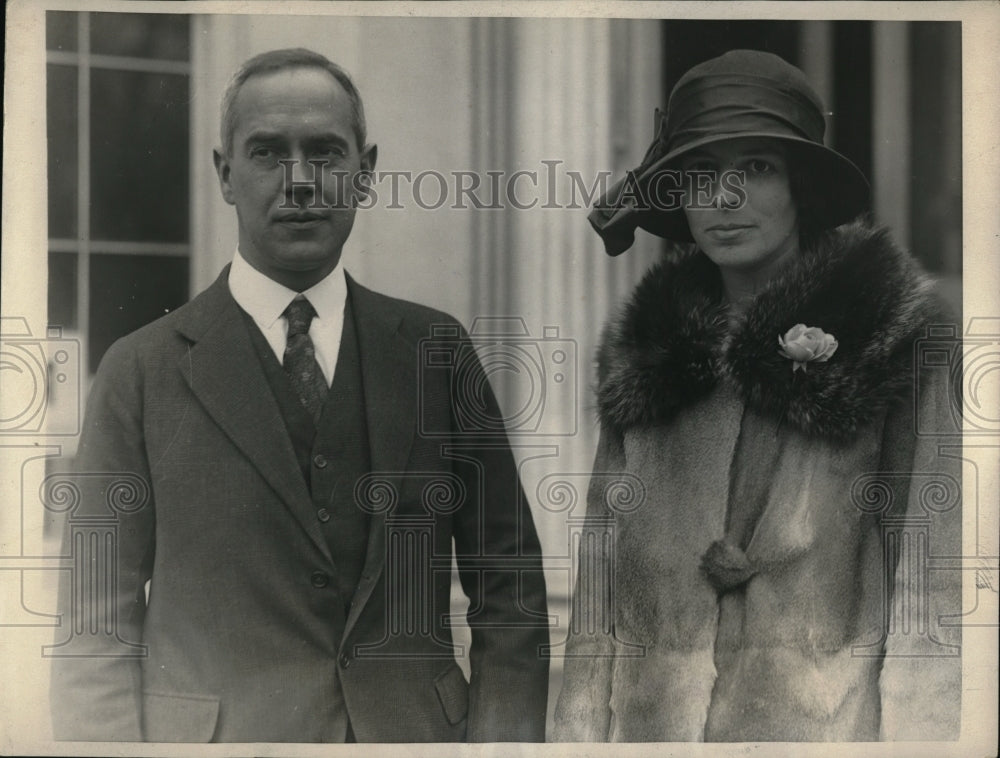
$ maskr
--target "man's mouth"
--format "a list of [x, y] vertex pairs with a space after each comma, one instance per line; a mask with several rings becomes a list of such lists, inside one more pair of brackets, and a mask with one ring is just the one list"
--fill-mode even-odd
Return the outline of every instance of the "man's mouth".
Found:
[[283, 224], [295, 227], [302, 227], [314, 225], [322, 222], [327, 218], [324, 214], [308, 211], [299, 211], [297, 212], [288, 212], [280, 214], [276, 218], [277, 223]]

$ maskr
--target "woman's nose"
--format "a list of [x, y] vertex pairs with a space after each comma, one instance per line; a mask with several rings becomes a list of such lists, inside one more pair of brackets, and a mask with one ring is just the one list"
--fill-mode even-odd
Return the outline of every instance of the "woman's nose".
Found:
[[731, 210], [737, 208], [742, 204], [740, 200], [745, 200], [745, 185], [744, 178], [735, 165], [731, 165], [721, 168], [714, 178], [711, 190], [711, 204], [714, 208]]

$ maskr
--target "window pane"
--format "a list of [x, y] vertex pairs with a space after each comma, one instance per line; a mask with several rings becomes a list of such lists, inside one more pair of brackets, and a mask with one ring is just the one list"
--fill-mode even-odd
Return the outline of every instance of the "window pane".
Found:
[[77, 51], [77, 19], [79, 14], [71, 12], [46, 11], [46, 49], [54, 50]]
[[96, 253], [91, 256], [90, 281], [90, 307], [89, 372], [93, 373], [104, 353], [114, 341], [185, 303], [188, 297], [189, 258], [165, 256], [105, 254]]
[[76, 209], [77, 205], [77, 68], [73, 66], [47, 65], [47, 76], [48, 214], [49, 237], [75, 237], [77, 233]]
[[91, 44], [93, 53], [187, 61], [190, 57], [189, 30], [189, 16], [172, 14], [91, 13]]
[[77, 329], [77, 269], [78, 257], [76, 253], [50, 252], [48, 262], [49, 285], [48, 290], [48, 324], [52, 326], [60, 326], [68, 330]]
[[172, 242], [186, 242], [189, 236], [188, 223], [189, 88], [187, 76], [181, 75], [96, 69], [92, 69], [91, 131], [91, 238], [97, 239]]

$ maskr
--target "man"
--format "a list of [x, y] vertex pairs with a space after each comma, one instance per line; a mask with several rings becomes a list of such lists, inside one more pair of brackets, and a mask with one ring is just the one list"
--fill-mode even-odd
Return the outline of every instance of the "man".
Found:
[[[71, 638], [55, 648], [53, 715], [57, 739], [169, 741], [534, 741], [543, 739], [547, 684], [545, 596], [539, 545], [505, 434], [458, 425], [455, 376], [422, 371], [419, 342], [443, 325], [455, 336], [451, 348], [468, 352], [466, 333], [447, 315], [371, 292], [344, 274], [339, 260], [377, 150], [366, 142], [362, 100], [345, 72], [318, 54], [299, 49], [267, 52], [244, 63], [223, 99], [222, 147], [213, 155], [223, 195], [237, 210], [240, 249], [215, 283], [186, 306], [117, 342], [107, 353], [94, 381], [79, 449], [77, 483], [81, 498], [72, 520], [115, 513], [117, 570], [94, 595], [79, 575], [102, 570], [85, 540], [70, 542], [77, 571], [64, 582], [64, 610], [72, 621]], [[448, 614], [452, 555], [470, 600], [471, 682], [455, 663]], [[88, 633], [101, 613], [117, 622], [107, 634]], [[126, 508], [113, 504], [124, 481], [136, 495]], [[482, 401], [489, 416], [500, 413], [487, 383]], [[444, 437], [417, 430], [455, 430]]]

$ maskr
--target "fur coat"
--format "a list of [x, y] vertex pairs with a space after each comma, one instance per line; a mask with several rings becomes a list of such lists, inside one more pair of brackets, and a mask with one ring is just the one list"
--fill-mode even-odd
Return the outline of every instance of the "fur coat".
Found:
[[[960, 718], [960, 572], [935, 570], [935, 557], [961, 554], [959, 446], [946, 365], [961, 357], [957, 345], [943, 341], [932, 361], [926, 326], [944, 321], [929, 280], [909, 256], [895, 248], [882, 231], [853, 224], [825, 234], [779, 274], [732, 326], [727, 321], [718, 269], [697, 250], [649, 271], [620, 316], [608, 325], [600, 352], [597, 395], [601, 435], [590, 491], [554, 736], [559, 741], [841, 741], [889, 739], [957, 739]], [[840, 343], [831, 358], [797, 369], [779, 352], [778, 337], [799, 323], [822, 328]]]

